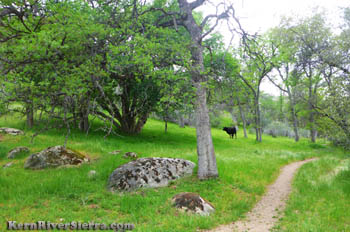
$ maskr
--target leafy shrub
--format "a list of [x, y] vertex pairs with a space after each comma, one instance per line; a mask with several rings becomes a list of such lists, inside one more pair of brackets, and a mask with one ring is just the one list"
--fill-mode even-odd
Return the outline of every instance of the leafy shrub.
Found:
[[[264, 133], [273, 136], [271, 137], [276, 137], [281, 136], [288, 137], [292, 138], [295, 137], [295, 133], [293, 129], [289, 124], [280, 122], [278, 121], [274, 121], [267, 125], [263, 130]], [[309, 131], [305, 129], [299, 128], [298, 132], [300, 137], [309, 137], [310, 133]]]
[[346, 136], [341, 133], [336, 133], [332, 135], [329, 139], [332, 143], [333, 145], [341, 147], [345, 149], [350, 150], [350, 141]]
[[294, 137], [295, 135], [294, 131], [293, 130], [288, 124], [276, 121], [269, 124], [265, 127], [263, 131], [264, 133], [272, 136], [273, 137], [283, 136], [288, 137]]

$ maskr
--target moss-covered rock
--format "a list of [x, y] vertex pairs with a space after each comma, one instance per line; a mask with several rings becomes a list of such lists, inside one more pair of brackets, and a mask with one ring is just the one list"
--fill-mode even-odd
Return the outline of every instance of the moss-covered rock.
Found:
[[63, 146], [56, 146], [54, 147], [50, 147], [38, 153], [34, 154], [33, 154], [27, 159], [25, 163], [24, 168], [33, 169], [42, 169], [52, 167], [57, 167], [67, 165], [79, 165], [84, 162], [88, 162], [90, 160], [79, 152], [64, 148]]
[[192, 193], [184, 192], [186, 193], [181, 193], [174, 196], [172, 199], [173, 206], [183, 211], [191, 213], [195, 213], [204, 216], [209, 216], [212, 212], [216, 211], [215, 210], [212, 204], [211, 204], [196, 193]]

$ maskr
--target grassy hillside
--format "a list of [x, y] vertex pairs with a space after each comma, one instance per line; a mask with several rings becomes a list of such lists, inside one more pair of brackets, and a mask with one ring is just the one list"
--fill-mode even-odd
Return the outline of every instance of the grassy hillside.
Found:
[[[175, 182], [171, 186], [157, 189], [144, 189], [128, 194], [112, 194], [106, 190], [107, 179], [114, 169], [129, 161], [118, 155], [109, 155], [110, 151], [135, 152], [141, 157], [171, 157], [182, 158], [197, 162], [195, 128], [181, 128], [171, 123], [165, 135], [162, 121], [149, 120], [141, 134], [136, 136], [112, 135], [104, 139], [104, 133], [94, 129], [87, 135], [73, 130], [67, 146], [89, 156], [93, 161], [80, 167], [51, 169], [36, 171], [22, 169], [27, 155], [14, 160], [14, 165], [6, 169], [0, 168], [0, 231], [4, 231], [8, 220], [20, 222], [33, 222], [41, 220], [55, 222], [68, 222], [72, 221], [108, 223], [116, 222], [123, 223], [134, 223], [136, 227], [134, 231], [193, 231], [210, 228], [237, 220], [256, 203], [264, 192], [266, 186], [278, 176], [280, 167], [290, 162], [311, 157], [323, 157], [315, 164], [307, 164], [301, 170], [294, 185], [296, 189], [288, 206], [287, 215], [277, 230], [285, 228], [289, 231], [319, 231], [316, 226], [323, 226], [323, 231], [329, 231], [327, 227], [342, 230], [349, 227], [350, 217], [345, 207], [349, 207], [349, 182], [345, 183], [343, 177], [335, 177], [337, 184], [327, 187], [319, 186], [319, 179], [313, 177], [324, 175], [347, 157], [345, 153], [337, 149], [321, 144], [311, 144], [304, 139], [297, 143], [287, 138], [274, 138], [264, 135], [262, 143], [256, 143], [254, 134], [245, 140], [242, 130], [238, 131], [238, 140], [233, 140], [221, 129], [212, 129], [213, 138], [220, 177], [216, 180], [200, 181], [194, 175]], [[64, 143], [65, 132], [60, 130], [51, 130], [36, 137], [32, 145], [29, 138], [38, 128], [27, 130], [25, 136], [17, 136], [4, 135], [0, 145], [0, 166], [10, 162], [6, 157], [8, 151], [17, 146], [28, 146], [32, 154], [50, 146], [60, 145]], [[171, 207], [171, 198], [179, 192], [196, 192], [216, 206], [216, 213], [209, 217], [202, 217], [180, 213]], [[303, 230], [296, 230], [295, 223], [300, 223], [300, 218], [310, 214], [311, 208], [318, 199], [309, 199], [310, 190], [316, 198], [319, 191], [323, 192], [324, 188], [332, 192], [335, 188], [343, 197], [333, 202], [342, 210], [332, 215], [315, 215], [315, 219], [309, 218]], [[9, 116], [0, 118], [0, 126], [13, 127], [24, 130], [24, 120]], [[338, 198], [338, 194], [326, 196], [315, 210], [323, 211], [333, 196]], [[90, 170], [97, 170], [97, 178], [89, 179], [87, 175]], [[309, 179], [316, 183], [315, 187], [310, 187]], [[319, 221], [328, 221], [320, 225]], [[340, 224], [336, 228], [332, 224]]]

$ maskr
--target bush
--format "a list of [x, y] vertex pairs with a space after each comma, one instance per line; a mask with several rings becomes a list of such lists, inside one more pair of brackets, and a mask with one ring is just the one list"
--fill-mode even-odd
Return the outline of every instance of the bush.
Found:
[[333, 145], [341, 147], [345, 149], [350, 150], [350, 140], [342, 133], [334, 133], [329, 139], [332, 143]]
[[[273, 137], [281, 136], [288, 137], [292, 138], [295, 137], [295, 133], [294, 130], [289, 124], [276, 121], [267, 125], [263, 130], [264, 133], [272, 136]], [[299, 136], [302, 137], [308, 137], [310, 136], [310, 132], [309, 131], [305, 129], [299, 128]]]
[[267, 125], [263, 130], [264, 133], [272, 136], [273, 137], [283, 136], [290, 137], [294, 137], [295, 135], [294, 131], [292, 129], [288, 124], [276, 121]]

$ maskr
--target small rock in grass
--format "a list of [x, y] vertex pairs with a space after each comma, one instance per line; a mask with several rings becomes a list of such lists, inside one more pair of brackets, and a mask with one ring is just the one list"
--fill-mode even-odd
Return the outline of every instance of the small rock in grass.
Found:
[[123, 158], [131, 158], [136, 159], [137, 158], [137, 154], [133, 152], [126, 152], [123, 156]]
[[29, 150], [27, 147], [21, 146], [19, 147], [17, 147], [11, 150], [8, 154], [7, 158], [10, 159], [14, 159], [18, 154], [26, 152], [26, 153], [30, 151]]
[[174, 196], [172, 199], [173, 206], [181, 210], [182, 211], [199, 214], [199, 215], [204, 216], [208, 216], [215, 211], [215, 209], [212, 204], [211, 204], [207, 201], [197, 194], [193, 193], [189, 193], [185, 192], [186, 193], [181, 193]]
[[88, 176], [90, 179], [95, 178], [97, 173], [95, 170], [91, 170], [90, 172], [89, 170]]
[[13, 162], [10, 162], [4, 165], [3, 164], [3, 168], [7, 168], [13, 165]]
[[116, 150], [111, 152], [108, 154], [115, 155], [116, 155], [120, 153], [122, 151], [118, 150]]

